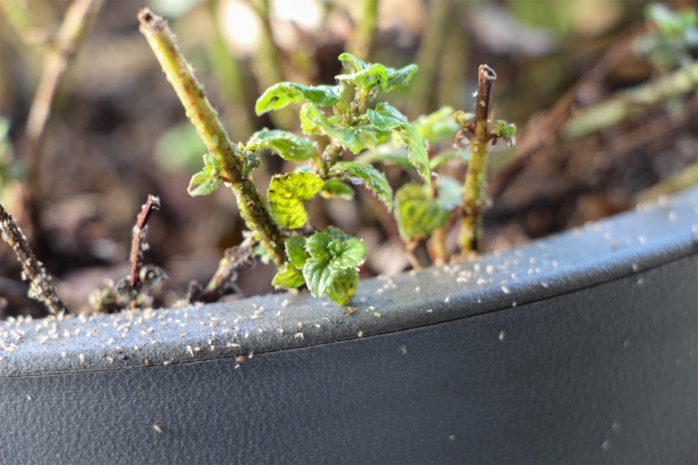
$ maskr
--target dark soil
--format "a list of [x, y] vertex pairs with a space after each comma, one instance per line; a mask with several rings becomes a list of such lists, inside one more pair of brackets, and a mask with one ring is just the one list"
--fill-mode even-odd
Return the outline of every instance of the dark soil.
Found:
[[[170, 277], [155, 304], [169, 305], [183, 296], [191, 279], [205, 283], [213, 273], [224, 249], [241, 242], [243, 227], [232, 195], [224, 189], [207, 198], [190, 198], [185, 191], [192, 171], [168, 169], [153, 154], [163, 132], [184, 121], [183, 111], [137, 28], [136, 14], [143, 2], [125, 0], [107, 3], [71, 67], [46, 130], [39, 173], [39, 221], [31, 235], [37, 254], [60, 283], [59, 291], [73, 311], [88, 311], [87, 295], [107, 278], [116, 280], [128, 274], [128, 250], [135, 218], [149, 193], [161, 196], [162, 207], [150, 220], [146, 261], [164, 268]], [[516, 151], [495, 150], [490, 190], [493, 205], [485, 215], [486, 234], [482, 251], [509, 247], [635, 207], [638, 194], [698, 159], [698, 97], [685, 98], [683, 110], [673, 117], [660, 107], [625, 123], [580, 140], [562, 144], [558, 130], [570, 114], [617, 91], [652, 79], [653, 70], [621, 43], [642, 24], [636, 12], [629, 12], [613, 26], [596, 36], [560, 39], [548, 53], [532, 57], [499, 51], [463, 32], [470, 56], [467, 65], [454, 61], [452, 66], [461, 66], [463, 98], [455, 97], [451, 105], [473, 105], [469, 95], [477, 65], [484, 61], [498, 71], [496, 117], [512, 120], [521, 128]], [[15, 158], [22, 160], [24, 127], [40, 72], [39, 54], [5, 32], [0, 37], [0, 115], [9, 117]], [[342, 227], [363, 237], [372, 253], [363, 275], [399, 271], [407, 266], [399, 244], [390, 241], [376, 214], [351, 202], [340, 206], [312, 205], [319, 224], [327, 217], [340, 221]], [[226, 119], [234, 118], [236, 109], [219, 104], [224, 100], [205, 53], [209, 34], [199, 27], [196, 10], [185, 20], [174, 22], [187, 55], [192, 58], [212, 100]], [[24, 300], [18, 265], [9, 248], [2, 244], [0, 250], [0, 318], [20, 314], [42, 315], [43, 309]], [[300, 43], [318, 64], [309, 80], [326, 81], [339, 71], [335, 58], [342, 48], [342, 37], [325, 31]], [[399, 65], [415, 59], [420, 36], [404, 39], [405, 32], [394, 28], [381, 31], [377, 61]], [[240, 274], [239, 284], [246, 295], [268, 291], [273, 269], [259, 265]], [[22, 219], [19, 184], [0, 186], [9, 209]], [[253, 102], [259, 92], [248, 59], [242, 59], [249, 80], [246, 101]], [[266, 178], [281, 166], [278, 160], [268, 160], [258, 180], [263, 186]], [[289, 79], [297, 79], [293, 72], [294, 54], [284, 51]], [[268, 120], [255, 120], [257, 128], [271, 124]], [[556, 69], [555, 78], [544, 78], [550, 69]], [[622, 50], [609, 57], [613, 44]]]

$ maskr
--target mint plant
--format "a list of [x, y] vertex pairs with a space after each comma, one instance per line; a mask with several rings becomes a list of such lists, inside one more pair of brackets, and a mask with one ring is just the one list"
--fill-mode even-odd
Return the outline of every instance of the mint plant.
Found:
[[[192, 196], [209, 195], [222, 185], [230, 187], [236, 196], [242, 216], [260, 244], [260, 254], [272, 260], [279, 269], [272, 282], [275, 287], [290, 289], [305, 285], [315, 297], [327, 296], [340, 305], [348, 303], [356, 292], [359, 280], [358, 267], [363, 264], [367, 254], [364, 242], [335, 227], [317, 232], [309, 223], [305, 202], [319, 195], [326, 198], [352, 198], [355, 185], [362, 185], [376, 196], [390, 212], [393, 208], [393, 191], [385, 175], [371, 163], [378, 162], [395, 162], [415, 172], [420, 181], [407, 184], [399, 189], [395, 198], [397, 209], [395, 213], [401, 236], [408, 241], [425, 238], [439, 230], [459, 207], [468, 211], [469, 180], [464, 188], [455, 179], [440, 177], [432, 184], [432, 171], [451, 159], [469, 160], [466, 151], [459, 149], [429, 157], [427, 139], [439, 142], [474, 129], [472, 147], [485, 147], [498, 137], [512, 140], [515, 127], [499, 121], [492, 130], [491, 107], [486, 108], [484, 124], [477, 105], [474, 122], [461, 112], [453, 120], [453, 109], [445, 108], [412, 123], [396, 108], [379, 97], [407, 84], [417, 71], [415, 64], [396, 69], [380, 64], [367, 63], [348, 53], [338, 56], [347, 72], [336, 77], [337, 84], [311, 86], [282, 81], [267, 89], [257, 100], [255, 110], [258, 115], [300, 103], [299, 121], [302, 133], [314, 140], [283, 130], [263, 129], [253, 134], [246, 143], [232, 143], [178, 47], [166, 21], [145, 8], [139, 15], [141, 28], [209, 152], [203, 156], [204, 168], [192, 177], [188, 190]], [[265, 198], [252, 183], [251, 176], [260, 163], [259, 154], [268, 151], [301, 166], [293, 172], [273, 175]], [[484, 162], [480, 162], [476, 174], [478, 196], [482, 191]]]
[[428, 157], [424, 140], [399, 110], [385, 102], [375, 103], [377, 97], [407, 83], [417, 70], [414, 64], [397, 70], [380, 64], [368, 64], [346, 52], [338, 58], [349, 72], [338, 76], [336, 85], [307, 86], [288, 82], [277, 83], [261, 95], [255, 108], [258, 115], [283, 108], [294, 103], [300, 103], [300, 126], [305, 135], [322, 137], [323, 146], [287, 131], [262, 129], [252, 136], [244, 147], [245, 152], [254, 153], [262, 149], [270, 150], [288, 161], [307, 163], [296, 172], [276, 175], [272, 178], [267, 194], [271, 214], [287, 235], [285, 246], [287, 262], [281, 266], [273, 281], [275, 287], [292, 288], [305, 284], [314, 296], [326, 295], [335, 302], [345, 304], [352, 298], [358, 286], [358, 268], [366, 258], [366, 247], [362, 241], [335, 228], [304, 235], [299, 231], [307, 225], [308, 215], [303, 203], [317, 195], [346, 198], [353, 195], [352, 185], [361, 184], [371, 191], [391, 210], [393, 205], [393, 191], [384, 174], [369, 164], [339, 159], [345, 152], [357, 155], [367, 148], [374, 148], [394, 138], [409, 148], [409, 162], [425, 180], [429, 181]]

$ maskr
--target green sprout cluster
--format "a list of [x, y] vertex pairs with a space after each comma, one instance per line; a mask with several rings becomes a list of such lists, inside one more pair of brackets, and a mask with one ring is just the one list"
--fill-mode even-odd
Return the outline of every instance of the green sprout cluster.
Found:
[[[295, 172], [273, 175], [267, 193], [268, 206], [274, 220], [281, 228], [286, 238], [284, 242], [286, 258], [273, 280], [273, 285], [280, 288], [296, 288], [305, 284], [315, 297], [326, 295], [337, 303], [344, 304], [350, 301], [358, 286], [358, 267], [365, 261], [366, 249], [364, 242], [333, 227], [307, 235], [308, 214], [304, 203], [318, 195], [327, 198], [351, 198], [354, 194], [353, 186], [360, 184], [375, 194], [388, 210], [393, 209], [393, 191], [385, 175], [370, 163], [342, 159], [343, 154], [358, 155], [367, 149], [373, 150], [394, 140], [406, 147], [409, 166], [414, 168], [427, 185], [430, 181], [430, 165], [424, 138], [400, 111], [386, 102], [376, 102], [377, 97], [406, 84], [418, 69], [414, 64], [396, 70], [380, 64], [369, 64], [348, 53], [339, 56], [348, 73], [337, 76], [337, 85], [307, 86], [289, 82], [277, 83], [259, 97], [255, 108], [258, 115], [284, 108], [291, 104], [300, 104], [300, 126], [304, 135], [324, 141], [322, 146], [317, 142], [288, 131], [264, 129], [253, 134], [247, 142], [238, 146], [245, 177], [259, 165], [258, 153], [269, 151], [288, 161], [302, 164]], [[215, 157], [208, 154], [204, 156], [204, 169], [193, 176], [188, 190], [191, 195], [208, 195], [226, 181], [223, 169]]]

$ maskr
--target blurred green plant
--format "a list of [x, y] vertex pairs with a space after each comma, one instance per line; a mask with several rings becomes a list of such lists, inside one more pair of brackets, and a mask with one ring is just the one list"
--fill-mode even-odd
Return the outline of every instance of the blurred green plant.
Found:
[[26, 166], [13, 159], [12, 152], [12, 146], [9, 137], [10, 126], [9, 122], [6, 118], [0, 117], [0, 197], [1, 199], [5, 188], [14, 181], [21, 180], [26, 178]]
[[652, 3], [645, 7], [645, 17], [653, 26], [653, 30], [636, 39], [635, 46], [636, 51], [647, 58], [654, 67], [661, 72], [669, 71], [681, 66], [685, 66], [693, 62], [691, 51], [695, 51], [698, 47], [698, 16], [695, 10], [690, 8], [675, 11], [662, 4]]

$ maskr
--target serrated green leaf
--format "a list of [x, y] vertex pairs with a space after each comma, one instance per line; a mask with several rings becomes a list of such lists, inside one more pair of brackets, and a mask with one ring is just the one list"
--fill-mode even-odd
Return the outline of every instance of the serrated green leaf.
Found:
[[358, 273], [356, 268], [364, 262], [366, 254], [365, 244], [360, 239], [350, 236], [335, 228], [329, 228], [324, 231], [315, 233], [306, 239], [305, 250], [311, 256], [303, 265], [303, 277], [308, 288], [314, 296], [320, 297], [326, 294], [334, 301], [341, 304], [348, 302], [353, 296], [358, 285]]
[[330, 174], [337, 176], [342, 179], [347, 179], [354, 184], [362, 184], [370, 190], [385, 204], [390, 212], [393, 206], [392, 198], [393, 196], [392, 188], [383, 174], [371, 165], [362, 164], [357, 162], [348, 162], [340, 161], [333, 166], [330, 170]]
[[367, 110], [367, 118], [380, 130], [385, 131], [389, 131], [400, 125], [407, 123], [407, 118], [398, 110], [394, 107], [386, 103], [382, 102], [377, 104], [375, 110], [371, 109]]
[[338, 81], [351, 83], [358, 87], [368, 90], [374, 89], [381, 93], [389, 92], [400, 86], [406, 85], [419, 68], [415, 65], [411, 64], [397, 70], [378, 63], [372, 64], [368, 64], [349, 54], [341, 54], [340, 61], [352, 72], [335, 76]]
[[323, 185], [323, 180], [313, 173], [301, 172], [295, 172], [279, 175], [275, 175], [272, 179], [268, 191], [268, 196], [270, 208], [274, 217], [281, 226], [291, 229], [295, 229], [301, 227], [307, 220], [308, 215], [303, 204], [304, 201], [309, 199], [319, 192]]
[[331, 300], [340, 305], [345, 305], [351, 301], [357, 291], [359, 283], [359, 276], [356, 269], [345, 269], [335, 277], [331, 284], [325, 289], [326, 294]]
[[388, 68], [388, 80], [385, 86], [383, 87], [382, 92], [388, 92], [400, 86], [407, 85], [411, 79], [418, 70], [418, 66], [414, 64], [411, 64], [396, 70]]
[[336, 104], [341, 100], [340, 89], [336, 86], [329, 86], [325, 85], [313, 86], [306, 86], [290, 82], [282, 82], [276, 84], [268, 89], [258, 98], [255, 108], [256, 114], [260, 115], [272, 110], [278, 110], [290, 104], [304, 101], [313, 103], [320, 106], [328, 107]]
[[367, 250], [364, 242], [358, 238], [349, 236], [349, 237], [333, 239], [326, 247], [329, 252], [331, 257], [330, 262], [333, 267], [341, 269], [354, 268], [362, 265], [366, 257]]
[[300, 114], [301, 126], [304, 134], [310, 135], [315, 134], [325, 135], [334, 139], [353, 153], [358, 155], [365, 147], [374, 146], [382, 140], [388, 134], [382, 133], [375, 128], [365, 126], [363, 127], [343, 129], [337, 127], [337, 122], [335, 118], [328, 118], [314, 105], [306, 103], [302, 108]]
[[437, 229], [443, 226], [450, 215], [450, 211], [442, 206], [433, 198], [428, 193], [423, 185], [415, 183], [410, 183], [405, 185], [396, 192], [395, 205], [395, 215], [400, 233], [401, 237], [406, 240], [427, 237]]
[[245, 149], [249, 151], [254, 151], [260, 149], [267, 149], [272, 151], [286, 160], [297, 162], [301, 162], [317, 155], [317, 148], [315, 143], [309, 140], [287, 131], [281, 130], [272, 130], [264, 129], [255, 133], [248, 141]]
[[291, 264], [300, 269], [304, 266], [308, 258], [310, 257], [305, 248], [307, 239], [305, 236], [292, 236], [286, 239], [285, 244], [286, 254]]
[[406, 123], [396, 128], [394, 132], [400, 141], [407, 146], [409, 152], [408, 156], [412, 164], [427, 185], [430, 185], [431, 181], [428, 152], [427, 154], [425, 141], [414, 127], [408, 123]]
[[326, 261], [315, 260], [311, 259], [306, 264], [302, 271], [306, 284], [311, 293], [316, 297], [321, 297], [325, 294], [326, 290], [338, 276], [343, 275], [343, 270], [334, 268]]
[[323, 198], [338, 198], [348, 200], [354, 197], [354, 190], [343, 182], [337, 179], [331, 179], [326, 181], [320, 193]]
[[369, 89], [377, 88], [379, 92], [388, 84], [388, 72], [385, 66], [381, 64], [369, 64], [366, 68], [350, 73], [334, 76], [340, 82], [347, 83], [351, 83], [358, 87]]
[[362, 240], [344, 233], [340, 230], [335, 228], [328, 228], [327, 230], [315, 233], [308, 238], [306, 244], [306, 251], [310, 254], [311, 260], [326, 262], [335, 268], [340, 269], [358, 267], [364, 262], [366, 254], [366, 248], [365, 244]]
[[324, 231], [320, 232], [316, 232], [307, 239], [306, 244], [306, 250], [310, 255], [311, 259], [318, 261], [329, 261], [331, 257], [328, 248], [329, 244], [333, 239], [329, 231]]
[[301, 286], [305, 281], [301, 270], [297, 268], [290, 263], [286, 263], [280, 267], [272, 281], [272, 285], [277, 288], [292, 289]]

